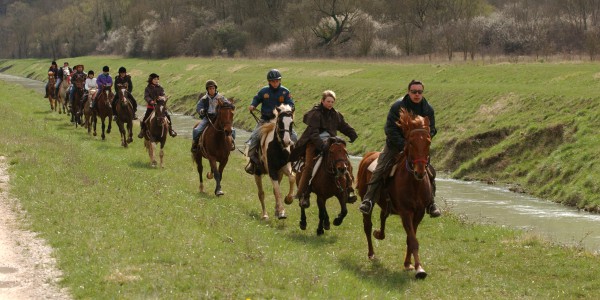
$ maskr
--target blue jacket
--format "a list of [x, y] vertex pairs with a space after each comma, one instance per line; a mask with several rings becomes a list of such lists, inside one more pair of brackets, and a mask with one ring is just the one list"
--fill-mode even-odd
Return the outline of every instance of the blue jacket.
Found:
[[100, 89], [105, 85], [111, 85], [112, 87], [113, 82], [112, 77], [104, 72], [97, 77], [97, 84], [99, 89]]
[[274, 89], [269, 86], [263, 87], [254, 97], [251, 105], [257, 108], [260, 103], [261, 105], [261, 119], [268, 121], [274, 118], [273, 110], [277, 107], [282, 104], [289, 104], [294, 110], [294, 102], [290, 93], [288, 89], [281, 85], [278, 88]]
[[[219, 100], [229, 102], [225, 97], [217, 92], [216, 92], [214, 97], [211, 98], [208, 94], [203, 95], [198, 101], [196, 107], [196, 111], [199, 115], [201, 109], [204, 109], [204, 111], [207, 115], [211, 115], [211, 116], [216, 114], [216, 108], [218, 99]], [[211, 104], [212, 102], [213, 106], [211, 108]], [[210, 101], [213, 100], [215, 101]]]
[[419, 104], [416, 104], [410, 100], [408, 93], [402, 99], [398, 99], [390, 108], [385, 126], [386, 143], [389, 147], [393, 147], [401, 151], [404, 149], [404, 143], [405, 139], [401, 128], [396, 125], [400, 117], [399, 112], [402, 107], [413, 113], [423, 117], [428, 117], [430, 122], [430, 136], [433, 138], [437, 132], [435, 125], [435, 117], [434, 110], [428, 103], [424, 97]]

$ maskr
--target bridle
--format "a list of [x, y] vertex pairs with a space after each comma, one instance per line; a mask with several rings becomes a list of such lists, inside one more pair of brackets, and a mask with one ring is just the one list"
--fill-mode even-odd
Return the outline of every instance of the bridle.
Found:
[[[220, 132], [225, 132], [225, 127], [222, 123], [219, 116], [220, 110], [220, 109], [224, 109], [233, 110], [235, 107], [233, 105], [229, 104], [219, 101], [219, 103], [217, 106], [217, 114], [216, 112], [217, 117], [214, 123], [211, 118], [207, 115], [206, 118], [208, 118], [208, 121], [211, 126], [215, 131]], [[227, 135], [231, 135], [232, 133], [233, 132], [229, 132], [225, 134]], [[218, 123], [220, 126], [216, 127]]]
[[[344, 191], [344, 189], [341, 185], [341, 179], [345, 178], [348, 174], [349, 156], [345, 148], [343, 148], [345, 156], [344, 158], [338, 158], [332, 161], [329, 159], [332, 155], [332, 146], [337, 145], [345, 145], [344, 142], [336, 138], [333, 142], [329, 144], [328, 149], [326, 155], [327, 163], [327, 167], [326, 171], [331, 175], [333, 175], [336, 186], [340, 191]], [[336, 167], [339, 162], [343, 162], [343, 168], [341, 169]]]
[[[411, 158], [411, 153], [408, 152], [410, 151], [406, 151], [406, 161], [405, 166], [407, 170], [411, 173], [415, 174], [414, 165], [421, 163], [425, 164], [425, 168], [429, 167], [429, 162], [430, 156], [422, 157]], [[411, 138], [412, 138], [414, 132], [424, 132], [429, 138], [429, 130], [422, 128], [418, 128], [410, 131], [408, 135], [408, 142], [409, 144], [406, 146], [409, 146]]]
[[[283, 137], [284, 136], [286, 132], [291, 136], [293, 126], [293, 112], [291, 111], [282, 111], [284, 112], [280, 112], [277, 116], [277, 120], [275, 130], [278, 142], [283, 145], [284, 144]], [[282, 128], [281, 129], [280, 124], [285, 116], [290, 117], [292, 121], [290, 124], [289, 128]]]

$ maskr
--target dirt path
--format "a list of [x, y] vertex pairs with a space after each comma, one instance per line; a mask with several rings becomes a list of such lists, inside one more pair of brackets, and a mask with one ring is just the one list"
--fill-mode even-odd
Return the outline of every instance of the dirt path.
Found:
[[46, 243], [34, 233], [23, 229], [23, 224], [26, 220], [25, 213], [20, 210], [18, 201], [9, 197], [8, 191], [9, 185], [8, 167], [6, 157], [0, 155], [0, 299], [72, 299], [66, 289], [61, 289], [57, 284], [63, 274], [56, 267], [55, 261], [51, 254], [52, 250]]

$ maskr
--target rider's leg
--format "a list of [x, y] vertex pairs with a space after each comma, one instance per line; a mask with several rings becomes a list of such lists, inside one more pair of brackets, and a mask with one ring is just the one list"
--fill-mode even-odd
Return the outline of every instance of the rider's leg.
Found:
[[55, 92], [54, 97], [57, 97], [59, 93], [59, 88], [62, 81], [62, 79], [60, 78], [58, 78], [55, 85]]
[[44, 98], [48, 98], [49, 94], [48, 96], [48, 88], [49, 82], [47, 82], [45, 86], [45, 94]]
[[245, 169], [246, 172], [253, 175], [255, 173], [255, 169], [260, 165], [260, 159], [258, 153], [258, 149], [260, 142], [260, 129], [262, 125], [262, 122], [259, 122], [254, 129], [251, 134], [248, 143], [248, 152], [247, 154], [249, 158], [249, 162]]
[[432, 165], [430, 163], [427, 168], [428, 175], [430, 180], [432, 192], [432, 203], [427, 207], [426, 212], [433, 218], [441, 216], [441, 212], [437, 207], [435, 203], [436, 184], [435, 183], [436, 172]]
[[153, 109], [148, 108], [145, 114], [143, 119], [140, 122], [140, 133], [138, 134], [138, 138], [143, 138], [145, 133], [146, 127], [145, 129], [146, 125], [145, 122], [148, 117], [149, 117], [153, 110]]
[[392, 164], [396, 156], [400, 151], [395, 147], [390, 147], [386, 144], [383, 150], [380, 154], [377, 161], [377, 166], [373, 173], [371, 178], [368, 184], [367, 190], [359, 209], [363, 214], [370, 214], [373, 206], [377, 201], [379, 196], [384, 177], [389, 173], [389, 168]]
[[199, 149], [198, 146], [199, 141], [201, 134], [208, 123], [208, 121], [207, 117], [205, 117], [196, 128], [193, 129], [193, 141], [191, 151], [195, 153]]
[[173, 130], [172, 125], [171, 119], [170, 115], [166, 109], [165, 111], [165, 115], [167, 118], [169, 122], [168, 126], [169, 128], [169, 133], [172, 137], [176, 137], [177, 135], [177, 133]]
[[300, 199], [300, 206], [306, 208], [310, 207], [310, 191], [308, 186], [311, 178], [315, 163], [315, 148], [314, 143], [310, 142], [306, 144], [305, 156], [305, 160], [304, 165], [301, 176], [298, 186], [297, 198]]

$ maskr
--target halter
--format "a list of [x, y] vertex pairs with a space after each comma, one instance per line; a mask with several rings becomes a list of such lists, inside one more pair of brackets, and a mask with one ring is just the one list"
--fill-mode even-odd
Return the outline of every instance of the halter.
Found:
[[[349, 164], [349, 157], [347, 151], [345, 151], [345, 158], [332, 161], [329, 160], [329, 156], [331, 155], [331, 146], [338, 144], [345, 144], [344, 142], [336, 138], [334, 142], [329, 145], [326, 155], [327, 155], [327, 167], [326, 172], [334, 176], [336, 186], [340, 191], [344, 191], [344, 189], [341, 185], [340, 181], [348, 174], [348, 169], [347, 164]], [[335, 165], [340, 162], [344, 162], [345, 168], [345, 172], [339, 172]]]

